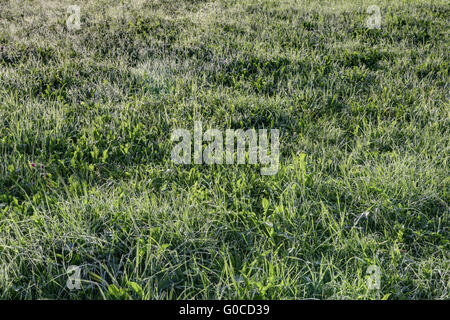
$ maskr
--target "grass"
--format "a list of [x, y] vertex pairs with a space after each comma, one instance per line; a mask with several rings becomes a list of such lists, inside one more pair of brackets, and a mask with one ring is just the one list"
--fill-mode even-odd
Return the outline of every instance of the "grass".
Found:
[[[449, 5], [444, 1], [259, 1], [253, 0], [115, 1], [23, 1], [1, 1], [0, 7], [0, 299], [449, 299], [450, 276], [449, 195]], [[175, 165], [171, 160], [171, 132], [178, 127], [192, 130], [195, 120], [210, 128], [267, 128], [280, 129], [280, 169], [275, 176], [262, 176], [258, 165]], [[382, 29], [366, 29], [367, 6], [375, 4], [381, 8]], [[67, 6], [76, 4], [81, 6], [81, 30], [67, 30]], [[68, 290], [67, 267], [81, 266], [81, 290]], [[367, 269], [373, 264], [381, 270], [380, 289], [369, 289]]]

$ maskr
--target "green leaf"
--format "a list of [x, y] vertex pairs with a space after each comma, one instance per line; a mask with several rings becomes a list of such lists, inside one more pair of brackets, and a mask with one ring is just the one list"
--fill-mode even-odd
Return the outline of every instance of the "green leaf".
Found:
[[391, 293], [387, 293], [389, 294], [384, 295], [381, 300], [388, 300], [388, 299], [391, 295]]
[[141, 298], [143, 298], [144, 294], [144, 292], [141, 286], [135, 282], [130, 281], [129, 283], [128, 281], [128, 286], [132, 288], [137, 295]]
[[268, 200], [265, 198], [263, 198], [262, 203], [262, 204], [264, 211], [267, 211], [270, 204]]
[[108, 293], [114, 298], [120, 298], [121, 296], [121, 290], [114, 284], [112, 284], [108, 286]]

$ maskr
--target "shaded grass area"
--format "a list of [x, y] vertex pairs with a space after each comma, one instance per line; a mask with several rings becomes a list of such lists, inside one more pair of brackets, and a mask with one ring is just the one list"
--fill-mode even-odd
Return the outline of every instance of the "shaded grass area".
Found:
[[[68, 31], [66, 7], [75, 3], [40, 1], [4, 1], [0, 6], [0, 297], [4, 299], [58, 298], [71, 299], [290, 299], [294, 298], [415, 299], [449, 299], [449, 273], [448, 148], [449, 144], [448, 45], [450, 7], [443, 1], [421, 1], [381, 2], [382, 28], [370, 30], [365, 27], [367, 2], [251, 1], [138, 1], [131, 3], [97, 0], [80, 3], [82, 29]], [[191, 129], [198, 119], [208, 128], [275, 128], [281, 131], [280, 169], [275, 176], [261, 176], [259, 165], [174, 165], [170, 158], [170, 133], [177, 128]], [[82, 267], [82, 290], [69, 290], [66, 286], [68, 265]], [[369, 290], [366, 269], [373, 264], [381, 268], [381, 289]]]

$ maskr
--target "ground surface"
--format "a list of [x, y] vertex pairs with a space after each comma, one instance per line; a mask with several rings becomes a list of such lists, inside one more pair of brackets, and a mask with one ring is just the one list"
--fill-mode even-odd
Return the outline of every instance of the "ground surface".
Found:
[[[0, 298], [30, 298], [241, 299], [330, 298], [449, 299], [449, 114], [448, 91], [450, 6], [444, 1], [224, 1], [134, 1], [131, 6], [122, 1], [99, 0], [78, 2], [56, 1], [0, 1]], [[171, 132], [176, 128], [192, 129], [196, 119], [209, 128], [277, 128], [281, 130], [280, 169], [275, 176], [261, 176], [259, 165], [175, 165], [171, 160]], [[381, 8], [382, 29], [366, 29], [367, 7], [374, 4]], [[82, 289], [70, 291], [66, 284], [68, 265], [81, 267]], [[68, 5], [81, 6], [81, 30], [67, 30]], [[379, 266], [381, 274], [380, 290], [367, 288], [368, 267]]]

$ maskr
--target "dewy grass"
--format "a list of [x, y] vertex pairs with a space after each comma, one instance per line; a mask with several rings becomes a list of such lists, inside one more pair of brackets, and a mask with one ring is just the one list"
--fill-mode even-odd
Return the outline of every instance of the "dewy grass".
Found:
[[[0, 7], [0, 299], [292, 299], [449, 299], [450, 273], [449, 252], [449, 94], [448, 87], [450, 7], [446, 1], [260, 1], [256, 0], [178, 1], [22, 1], [1, 1]], [[173, 163], [171, 133], [178, 128], [192, 130], [196, 121], [202, 121], [204, 130], [280, 130], [279, 165], [275, 175], [261, 175], [262, 163], [182, 164]]]

